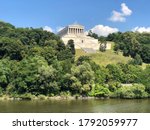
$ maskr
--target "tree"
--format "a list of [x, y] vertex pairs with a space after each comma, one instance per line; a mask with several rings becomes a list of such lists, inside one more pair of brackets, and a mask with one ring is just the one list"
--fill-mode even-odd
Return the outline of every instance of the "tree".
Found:
[[12, 84], [14, 91], [15, 91], [19, 94], [30, 93], [37, 95], [42, 94], [46, 95], [51, 94], [58, 94], [60, 89], [57, 82], [57, 70], [51, 66], [48, 66], [48, 64], [46, 60], [43, 57], [39, 56], [31, 56], [27, 58], [22, 60], [20, 63], [18, 67], [18, 71], [14, 73], [14, 79], [11, 84]]
[[7, 87], [10, 82], [11, 78], [12, 74], [11, 76], [12, 67], [10, 66], [12, 66], [12, 62], [7, 59], [4, 59], [0, 60], [0, 87], [4, 89], [5, 91]]
[[107, 38], [114, 41], [115, 43], [114, 50], [117, 51], [119, 50], [123, 51], [123, 55], [126, 56], [131, 56], [133, 58], [137, 58], [136, 55], [139, 55], [141, 57], [142, 61], [146, 63], [150, 63], [150, 49], [148, 43], [149, 45], [149, 37], [150, 35], [147, 33], [142, 33], [142, 34], [135, 32], [137, 33], [133, 32], [124, 32], [126, 33], [122, 33], [112, 34], [107, 37]]
[[121, 82], [123, 78], [123, 73], [120, 67], [118, 66], [120, 65], [116, 65], [110, 64], [105, 67], [108, 69], [107, 81], [116, 81]]
[[143, 62], [148, 63], [150, 63], [150, 47], [144, 46], [143, 44], [142, 49], [142, 51], [140, 53], [141, 59], [142, 57]]
[[92, 32], [92, 31], [91, 29], [88, 33], [88, 36], [92, 37], [96, 39], [98, 39], [98, 35], [97, 34]]
[[74, 42], [71, 38], [71, 40], [69, 40], [67, 44], [67, 48], [69, 48], [74, 56], [75, 54], [75, 49]]
[[90, 87], [92, 84], [94, 80], [94, 72], [93, 72], [89, 63], [83, 62], [83, 64], [80, 64], [82, 65], [72, 67], [71, 72], [72, 76], [76, 78], [78, 82], [78, 84], [81, 84], [81, 88], [79, 89], [79, 93], [82, 94], [87, 94], [88, 92], [89, 90], [90, 92]]
[[142, 61], [143, 63], [141, 56], [138, 54], [136, 54], [135, 58], [129, 62], [129, 64], [138, 65], [142, 65]]
[[107, 46], [107, 42], [103, 42], [105, 43], [100, 43], [100, 51], [102, 52], [106, 51]]
[[141, 75], [139, 76], [141, 80], [141, 83], [145, 85], [146, 89], [146, 93], [147, 91], [150, 95], [150, 65], [147, 65], [143, 72], [139, 74]]
[[89, 56], [80, 56], [77, 60], [77, 65], [80, 65], [84, 62], [89, 62], [90, 60]]
[[106, 51], [107, 46], [107, 42], [105, 37], [101, 36], [100, 36], [98, 40], [99, 40], [100, 44], [100, 51], [104, 52], [105, 51]]
[[23, 58], [24, 57], [25, 57], [26, 48], [22, 45], [20, 41], [4, 37], [0, 39], [0, 58], [7, 57], [8, 57], [12, 60], [22, 60]]

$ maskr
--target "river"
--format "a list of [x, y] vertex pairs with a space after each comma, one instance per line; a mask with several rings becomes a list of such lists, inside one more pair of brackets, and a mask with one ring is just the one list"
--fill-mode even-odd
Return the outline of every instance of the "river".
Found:
[[132, 100], [118, 99], [103, 99], [105, 100], [99, 99], [92, 99], [90, 100], [58, 100], [60, 101], [55, 100], [35, 101], [0, 101], [0, 112], [3, 113], [27, 113], [82, 113], [80, 112], [89, 113], [98, 113], [96, 112], [103, 113], [150, 113], [150, 99], [136, 99]]

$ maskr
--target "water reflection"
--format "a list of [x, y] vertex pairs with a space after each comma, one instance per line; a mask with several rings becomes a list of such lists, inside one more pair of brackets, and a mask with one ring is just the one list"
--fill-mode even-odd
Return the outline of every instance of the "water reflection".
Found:
[[92, 100], [70, 100], [72, 101], [67, 100], [63, 100], [59, 101], [55, 100], [49, 101], [0, 101], [0, 113], [9, 112], [15, 113], [13, 112], [20, 113], [28, 113], [28, 112], [32, 113], [36, 112], [34, 113], [66, 113], [64, 112], [70, 113], [74, 113], [78, 112], [80, 113], [82, 112], [89, 113], [93, 112], [92, 113], [96, 112], [103, 113], [144, 113], [149, 113], [150, 111], [150, 99], [131, 100], [112, 99], [98, 100], [100, 99], [96, 99]]

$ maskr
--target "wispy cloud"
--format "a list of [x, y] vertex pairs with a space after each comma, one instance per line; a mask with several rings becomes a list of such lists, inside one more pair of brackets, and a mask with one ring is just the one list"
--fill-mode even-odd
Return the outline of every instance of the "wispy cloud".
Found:
[[97, 25], [90, 30], [94, 33], [95, 33], [100, 36], [107, 36], [112, 33], [114, 33], [120, 31], [116, 28], [114, 28], [107, 26], [101, 25]]
[[136, 27], [132, 29], [133, 32], [137, 32], [144, 33], [142, 32], [150, 33], [150, 27]]
[[112, 11], [112, 15], [109, 19], [110, 21], [115, 22], [125, 22], [126, 21], [126, 17], [131, 15], [132, 14], [132, 10], [128, 8], [128, 6], [124, 3], [122, 3], [121, 6], [121, 11], [119, 12], [114, 10]]
[[53, 29], [51, 27], [47, 26], [43, 27], [43, 30], [50, 32], [53, 32]]
[[121, 4], [121, 9], [123, 13], [124, 16], [130, 16], [132, 14], [132, 10], [128, 8], [128, 6], [124, 3]]

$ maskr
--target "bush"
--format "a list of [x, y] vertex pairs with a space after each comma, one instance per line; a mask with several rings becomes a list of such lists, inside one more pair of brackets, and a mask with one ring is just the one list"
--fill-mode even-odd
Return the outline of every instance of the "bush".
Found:
[[71, 96], [71, 93], [68, 91], [64, 92], [61, 92], [60, 95], [63, 99], [66, 99]]
[[94, 86], [93, 87], [91, 93], [89, 95], [96, 97], [109, 97], [110, 96], [110, 92], [108, 88], [104, 86], [97, 84]]
[[41, 94], [42, 95], [38, 95], [38, 99], [41, 100], [46, 100], [48, 98], [46, 96]]
[[129, 99], [134, 98], [139, 98], [137, 99], [141, 98], [145, 98], [148, 97], [147, 91], [146, 93], [145, 90], [145, 86], [141, 84], [135, 84], [132, 86], [124, 86], [119, 89], [116, 91], [116, 95], [121, 98], [125, 98]]
[[18, 98], [21, 98], [21, 100], [31, 100], [35, 97], [30, 93], [25, 93], [27, 94], [18, 95]]
[[141, 84], [137, 84], [133, 85], [133, 86], [132, 90], [135, 95], [135, 98], [144, 98], [148, 97], [148, 94], [145, 90], [145, 86]]

